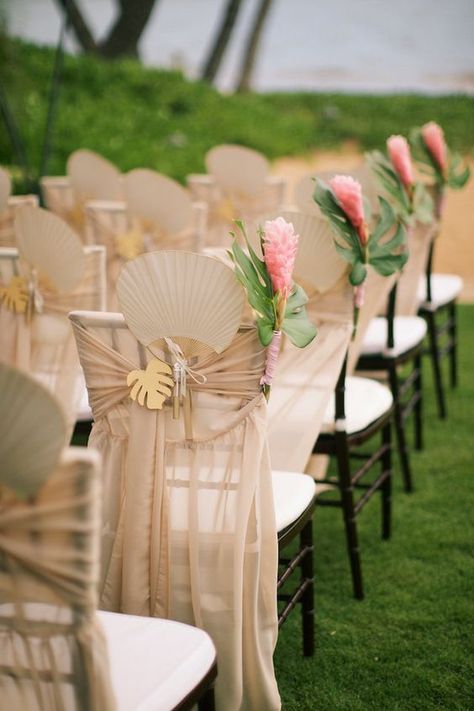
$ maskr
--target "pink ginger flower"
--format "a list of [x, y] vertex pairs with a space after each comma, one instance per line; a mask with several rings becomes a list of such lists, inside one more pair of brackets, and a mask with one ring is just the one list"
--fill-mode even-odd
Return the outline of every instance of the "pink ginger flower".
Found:
[[414, 183], [414, 176], [410, 150], [408, 143], [405, 137], [398, 135], [391, 135], [387, 141], [387, 147], [390, 159], [405, 188], [410, 188]]
[[443, 173], [444, 173], [447, 167], [447, 149], [443, 129], [435, 122], [431, 121], [422, 126], [421, 131], [423, 140], [427, 148]]
[[367, 244], [368, 234], [368, 230], [364, 215], [363, 204], [362, 189], [360, 183], [350, 176], [337, 175], [328, 182], [340, 206], [347, 216], [349, 220], [358, 233], [362, 245]]
[[284, 300], [290, 295], [293, 283], [292, 276], [297, 249], [299, 236], [295, 233], [293, 225], [285, 221], [282, 217], [278, 217], [277, 219], [265, 222], [263, 247], [264, 259], [272, 284], [274, 292], [279, 291]]

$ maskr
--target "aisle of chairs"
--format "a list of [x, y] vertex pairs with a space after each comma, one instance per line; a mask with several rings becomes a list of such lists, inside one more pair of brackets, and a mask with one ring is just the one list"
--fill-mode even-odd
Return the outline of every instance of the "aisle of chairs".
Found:
[[[404, 491], [416, 491], [416, 461], [408, 443], [423, 447], [423, 355], [429, 355], [434, 373], [440, 418], [448, 415], [441, 357], [449, 356], [451, 386], [457, 385], [456, 300], [463, 285], [459, 277], [431, 273], [435, 240], [442, 215], [439, 203], [427, 197], [423, 214], [411, 199], [424, 186], [405, 176], [389, 146], [387, 164], [407, 202], [402, 209], [368, 163], [341, 180], [330, 173], [305, 177], [290, 197], [284, 180], [271, 177], [268, 160], [256, 151], [233, 145], [215, 146], [204, 159], [208, 175], [188, 175], [188, 188], [153, 170], [137, 168], [124, 175], [106, 159], [88, 150], [77, 150], [68, 159], [66, 176], [42, 178], [43, 209], [34, 195], [12, 196], [9, 174], [0, 169], [0, 399], [5, 416], [0, 419], [0, 583], [0, 704], [1, 708], [86, 710], [181, 709], [256, 710], [281, 708], [272, 659], [279, 628], [295, 610], [301, 615], [301, 654], [312, 657], [315, 653], [314, 513], [319, 505], [341, 509], [354, 597], [364, 599], [363, 554], [359, 546], [357, 516], [372, 498], [380, 498], [383, 540], [391, 537], [393, 488], [393, 456], [399, 457]], [[276, 230], [280, 277], [291, 261], [290, 289], [277, 288], [259, 228]], [[228, 256], [237, 219], [245, 223], [248, 239], [234, 237], [233, 257]], [[90, 433], [88, 447], [69, 447], [85, 432]], [[362, 214], [362, 191], [373, 210]], [[390, 546], [382, 546], [379, 557], [390, 556]]]

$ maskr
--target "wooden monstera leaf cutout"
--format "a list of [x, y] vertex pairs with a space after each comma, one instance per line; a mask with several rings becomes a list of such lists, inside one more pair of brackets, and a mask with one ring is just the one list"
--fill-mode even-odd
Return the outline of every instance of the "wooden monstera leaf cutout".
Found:
[[0, 288], [0, 302], [2, 302], [8, 310], [12, 311], [17, 314], [26, 314], [29, 298], [28, 288], [24, 278], [20, 276], [13, 276], [7, 286]]
[[172, 377], [172, 370], [170, 366], [162, 360], [155, 358], [149, 362], [145, 370], [141, 370], [137, 369], [130, 372], [127, 378], [127, 385], [131, 386], [130, 397], [140, 405], [152, 410], [161, 409], [166, 398], [170, 397], [174, 384]]

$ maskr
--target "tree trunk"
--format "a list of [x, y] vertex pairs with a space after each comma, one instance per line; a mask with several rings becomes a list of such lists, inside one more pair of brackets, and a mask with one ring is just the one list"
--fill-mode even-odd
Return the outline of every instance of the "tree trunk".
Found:
[[148, 21], [155, 4], [156, 0], [118, 0], [121, 7], [121, 12], [111, 30], [105, 41], [101, 43], [99, 50], [100, 54], [107, 58], [114, 58], [120, 56], [133, 56], [138, 57], [138, 43]]
[[98, 45], [86, 21], [75, 0], [55, 0], [64, 13], [69, 17], [69, 21], [78, 42], [83, 50], [88, 53], [94, 53], [110, 59], [122, 56], [138, 56], [138, 43], [157, 0], [116, 0], [120, 11], [114, 24], [106, 39]]
[[241, 5], [241, 0], [228, 0], [226, 7], [221, 19], [221, 23], [212, 47], [208, 55], [201, 73], [201, 78], [211, 83], [213, 82], [219, 69], [237, 18]]
[[253, 26], [248, 36], [247, 42], [245, 47], [241, 64], [238, 82], [236, 87], [236, 91], [241, 92], [248, 91], [250, 87], [250, 82], [256, 59], [265, 21], [272, 4], [272, 0], [260, 0], [260, 4], [256, 13]]
[[75, 0], [56, 0], [57, 3], [68, 18], [77, 40], [82, 49], [86, 52], [92, 53], [97, 52], [97, 44], [83, 17], [81, 12], [77, 6]]

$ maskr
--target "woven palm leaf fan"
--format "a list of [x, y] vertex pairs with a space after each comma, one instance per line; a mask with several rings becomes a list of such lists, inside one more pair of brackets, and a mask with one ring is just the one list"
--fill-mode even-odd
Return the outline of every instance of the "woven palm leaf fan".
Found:
[[228, 144], [223, 144], [214, 147], [207, 152], [205, 159], [206, 170], [215, 177], [218, 183], [224, 190], [239, 191], [247, 194], [251, 194], [262, 190], [269, 171], [269, 165], [267, 159], [259, 152], [243, 146]]
[[178, 344], [187, 358], [212, 351], [219, 353], [229, 346], [239, 327], [244, 303], [244, 294], [231, 269], [215, 258], [183, 251], [162, 251], [144, 254], [124, 266], [117, 282], [118, 300], [128, 326], [137, 339], [145, 346], [155, 344], [162, 345], [164, 338], [170, 338]]
[[[266, 218], [271, 219], [281, 216], [285, 221], [293, 224], [295, 233], [299, 235], [298, 248], [293, 272], [294, 280], [310, 292], [315, 290], [324, 294], [347, 270], [347, 263], [338, 253], [334, 245], [333, 233], [326, 219], [321, 216], [292, 210], [281, 211]], [[249, 234], [248, 238], [253, 248], [260, 257], [261, 254], [260, 238], [258, 234]], [[265, 220], [262, 221], [260, 226], [264, 227]]]
[[137, 169], [129, 172], [124, 178], [124, 191], [128, 209], [131, 216], [152, 222], [155, 226], [162, 229], [169, 234], [175, 234], [187, 228], [192, 224], [193, 216], [193, 210], [192, 201], [186, 189], [172, 179], [155, 171], [147, 169]]
[[30, 268], [37, 269], [39, 277], [46, 277], [60, 293], [71, 292], [77, 287], [84, 273], [85, 262], [83, 246], [80, 240], [72, 229], [60, 218], [44, 209], [35, 207], [26, 206], [18, 209], [15, 218], [15, 229], [18, 247], [21, 259], [28, 264]]
[[64, 416], [59, 404], [49, 392], [29, 376], [9, 366], [0, 364], [0, 400], [2, 404], [2, 416], [0, 420], [0, 484], [13, 490], [19, 498], [27, 498], [34, 495], [45, 482], [53, 470], [66, 443], [66, 426]]
[[93, 199], [118, 200], [122, 198], [122, 177], [120, 172], [114, 164], [95, 152], [85, 149], [80, 149], [71, 154], [67, 162], [67, 173], [74, 191], [80, 199]]
[[7, 206], [8, 200], [11, 194], [11, 179], [7, 171], [1, 168], [0, 169], [0, 214], [5, 210]]
[[[374, 214], [378, 214], [380, 209], [378, 197], [381, 192], [367, 163], [363, 162], [356, 167], [350, 170], [328, 171], [317, 172], [314, 176], [327, 183], [337, 175], [343, 174], [351, 177], [360, 183], [365, 201], [367, 202], [370, 208], [370, 212]], [[313, 179], [313, 186], [311, 195], [311, 199], [315, 205], [317, 210], [320, 208], [314, 203], [313, 196], [316, 186]]]

